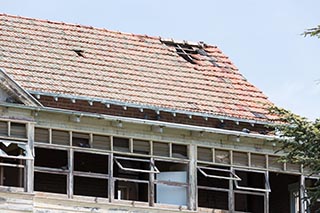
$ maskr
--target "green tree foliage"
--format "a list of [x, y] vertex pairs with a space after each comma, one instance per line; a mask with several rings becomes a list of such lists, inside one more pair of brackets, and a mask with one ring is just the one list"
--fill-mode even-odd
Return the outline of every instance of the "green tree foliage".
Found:
[[313, 37], [317, 37], [320, 38], [320, 25], [316, 26], [318, 27], [308, 29], [302, 34], [306, 37], [307, 36]]
[[[286, 155], [281, 160], [292, 163], [298, 163], [310, 168], [311, 174], [307, 175], [320, 174], [320, 119], [316, 119], [315, 121], [311, 121], [306, 118], [297, 115], [289, 111], [279, 108], [275, 107], [271, 109], [272, 113], [278, 115], [280, 122], [274, 126], [276, 130], [280, 137], [282, 145], [283, 145], [281, 150], [285, 151]], [[308, 195], [312, 202], [311, 203], [320, 198], [320, 181], [317, 181], [315, 185], [307, 190]]]

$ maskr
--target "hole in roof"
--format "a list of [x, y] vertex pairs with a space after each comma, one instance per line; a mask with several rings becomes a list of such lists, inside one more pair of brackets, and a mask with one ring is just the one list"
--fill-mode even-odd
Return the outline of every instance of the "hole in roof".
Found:
[[78, 55], [76, 56], [85, 57], [84, 55], [84, 51], [79, 49], [73, 49], [73, 51]]
[[251, 113], [256, 117], [259, 118], [267, 119], [267, 116], [261, 113], [252, 111]]
[[[163, 41], [161, 41], [165, 44], [170, 47], [174, 47], [176, 50], [177, 54], [183, 58], [187, 61], [193, 64], [199, 64], [196, 62], [201, 61], [208, 61], [215, 66], [219, 67], [220, 66], [216, 63], [217, 61], [217, 59], [210, 55], [206, 52], [202, 45], [192, 45], [188, 43], [176, 43], [172, 41], [171, 42]], [[201, 56], [199, 57], [195, 57], [195, 55]]]

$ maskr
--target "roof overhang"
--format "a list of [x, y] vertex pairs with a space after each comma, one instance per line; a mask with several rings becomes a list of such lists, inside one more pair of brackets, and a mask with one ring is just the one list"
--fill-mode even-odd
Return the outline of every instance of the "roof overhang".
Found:
[[0, 88], [1, 88], [17, 100], [22, 103], [28, 106], [34, 106], [34, 107], [38, 106], [38, 107], [43, 105], [37, 100], [29, 93], [24, 89], [6, 73], [4, 69], [0, 68]]
[[203, 133], [213, 133], [217, 134], [230, 135], [240, 137], [245, 137], [265, 140], [272, 141], [280, 139], [278, 136], [271, 135], [267, 135], [252, 133], [248, 133], [239, 131], [222, 129], [216, 128], [199, 126], [183, 124], [166, 122], [162, 121], [158, 121], [143, 119], [126, 117], [107, 115], [94, 113], [82, 112], [71, 110], [62, 109], [47, 107], [38, 107], [22, 105], [15, 104], [9, 103], [0, 103], [0, 106], [16, 108], [22, 109], [33, 110], [37, 112], [44, 112], [62, 114], [74, 116], [81, 118], [82, 117], [88, 117], [108, 120], [109, 121], [113, 121], [129, 123], [136, 124], [143, 124], [151, 126], [158, 126], [162, 128], [166, 128], [179, 129], [198, 132]]

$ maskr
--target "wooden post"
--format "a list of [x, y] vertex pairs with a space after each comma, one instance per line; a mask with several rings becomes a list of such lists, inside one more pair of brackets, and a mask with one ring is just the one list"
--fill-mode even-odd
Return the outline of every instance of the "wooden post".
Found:
[[108, 187], [108, 197], [110, 203], [111, 201], [111, 204], [114, 200], [114, 187], [113, 170], [113, 153], [110, 153], [108, 163], [109, 174]]
[[[235, 200], [234, 197], [234, 192], [233, 187], [234, 183], [233, 185], [233, 180], [229, 180], [229, 185], [228, 200], [228, 204], [229, 212], [234, 212], [235, 208], [234, 201]], [[230, 170], [233, 172], [234, 172], [233, 168], [231, 166]], [[232, 177], [232, 174], [230, 174], [230, 177]]]
[[69, 157], [68, 166], [69, 173], [68, 171], [67, 193], [69, 198], [73, 198], [74, 181], [74, 177], [73, 173], [74, 169], [74, 150], [71, 148], [68, 153]]
[[188, 172], [188, 209], [191, 210], [195, 211], [197, 208], [197, 152], [196, 145], [190, 144], [188, 147], [188, 154], [190, 162], [189, 161]]
[[[155, 173], [149, 173], [149, 206], [154, 206], [155, 200], [155, 186], [154, 182], [155, 178]], [[150, 170], [153, 171], [154, 171], [154, 166], [152, 165], [155, 165], [154, 158], [151, 158], [150, 161]]]
[[[34, 159], [30, 159], [32, 160], [26, 160], [25, 171], [24, 188], [26, 192], [32, 193], [34, 190]], [[31, 151], [31, 155], [35, 157], [34, 152], [34, 124], [32, 123], [28, 123], [27, 125], [27, 129], [28, 145]]]

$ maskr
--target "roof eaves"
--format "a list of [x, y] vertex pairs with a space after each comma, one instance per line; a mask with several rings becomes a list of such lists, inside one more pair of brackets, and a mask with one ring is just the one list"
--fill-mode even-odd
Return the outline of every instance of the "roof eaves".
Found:
[[170, 108], [157, 107], [149, 105], [138, 104], [113, 100], [104, 99], [100, 98], [94, 98], [79, 96], [63, 94], [59, 94], [51, 93], [36, 91], [29, 91], [31, 95], [32, 94], [36, 96], [50, 96], [54, 98], [55, 99], [60, 98], [64, 98], [74, 100], [82, 100], [90, 102], [99, 102], [106, 105], [108, 104], [135, 108], [140, 109], [146, 109], [153, 110], [157, 112], [168, 112], [174, 114], [184, 114], [194, 116], [199, 116], [205, 118], [203, 119], [211, 118], [218, 119], [222, 121], [229, 120], [229, 121], [233, 121], [237, 123], [241, 122], [253, 124], [269, 125], [274, 123], [272, 121], [268, 121], [256, 120], [239, 118], [227, 116], [218, 115], [207, 113], [195, 112], [183, 110], [179, 110]]

